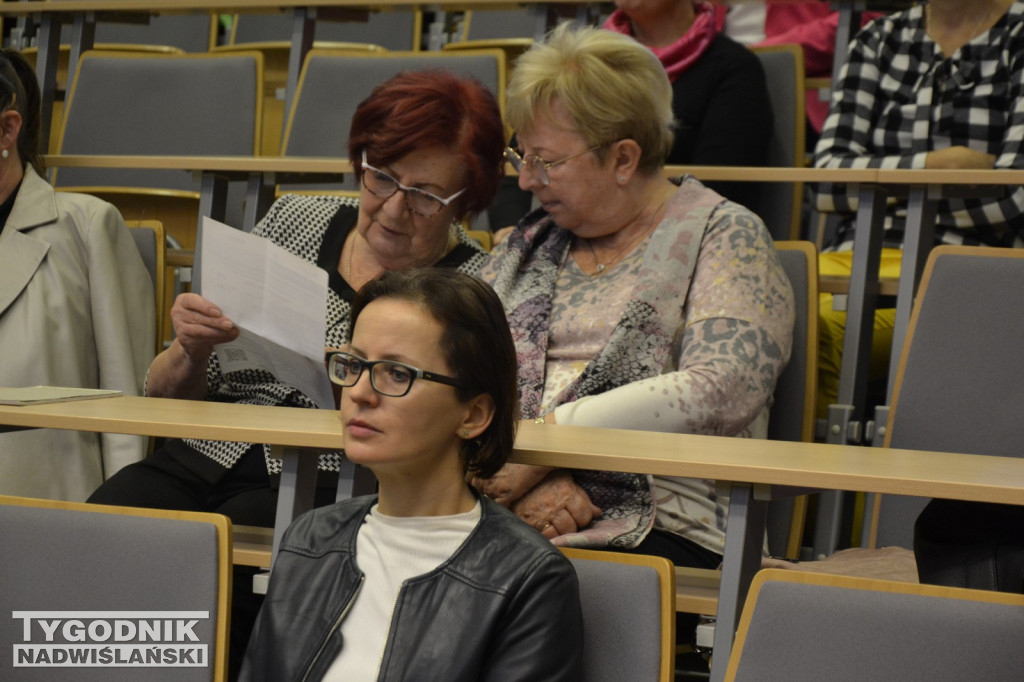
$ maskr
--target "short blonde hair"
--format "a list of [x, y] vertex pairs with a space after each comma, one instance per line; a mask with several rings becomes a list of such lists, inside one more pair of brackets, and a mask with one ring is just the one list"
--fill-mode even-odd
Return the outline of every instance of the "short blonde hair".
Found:
[[642, 150], [639, 168], [648, 173], [661, 169], [672, 146], [673, 136], [672, 89], [663, 66], [651, 51], [628, 36], [596, 28], [573, 28], [564, 23], [548, 34], [544, 41], [534, 45], [518, 59], [507, 89], [506, 117], [513, 130], [528, 132], [540, 112], [548, 111], [556, 100], [566, 108], [577, 130], [591, 147], [628, 138], [636, 141]]

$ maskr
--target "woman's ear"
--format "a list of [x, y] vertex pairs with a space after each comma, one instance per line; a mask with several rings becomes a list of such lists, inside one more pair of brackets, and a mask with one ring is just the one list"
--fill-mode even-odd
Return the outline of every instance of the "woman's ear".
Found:
[[17, 142], [22, 124], [22, 117], [16, 110], [11, 109], [0, 115], [0, 138], [3, 141], [0, 144], [4, 149], [9, 149], [13, 150], [17, 148]]
[[631, 139], [624, 139], [616, 142], [611, 145], [609, 156], [612, 160], [613, 168], [618, 185], [622, 186], [628, 183], [637, 171], [642, 155], [642, 149], [636, 141]]
[[462, 438], [468, 440], [479, 438], [486, 430], [493, 419], [496, 410], [494, 401], [491, 395], [482, 393], [470, 400], [465, 407], [464, 418], [457, 428], [457, 434]]

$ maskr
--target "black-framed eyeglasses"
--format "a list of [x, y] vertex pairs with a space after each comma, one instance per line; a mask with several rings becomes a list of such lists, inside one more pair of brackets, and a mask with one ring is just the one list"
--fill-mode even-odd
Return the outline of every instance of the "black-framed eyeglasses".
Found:
[[367, 163], [365, 148], [362, 153], [362, 179], [364, 187], [371, 193], [378, 197], [385, 199], [390, 198], [399, 190], [403, 192], [405, 204], [413, 212], [424, 217], [433, 217], [439, 213], [465, 192], [467, 188], [462, 189], [447, 198], [443, 198], [421, 189], [404, 185], [389, 174]]
[[331, 382], [342, 387], [352, 387], [358, 382], [364, 370], [369, 369], [371, 387], [379, 394], [390, 397], [401, 397], [407, 395], [416, 379], [420, 379], [464, 389], [469, 388], [468, 384], [455, 378], [423, 370], [400, 362], [388, 360], [369, 361], [344, 351], [332, 351], [327, 354], [329, 378]]
[[606, 144], [600, 144], [575, 154], [550, 162], [535, 154], [520, 155], [518, 151], [510, 147], [506, 147], [505, 156], [518, 173], [525, 167], [529, 167], [536, 175], [544, 186], [548, 186], [550, 182], [548, 171], [569, 161], [582, 156], [606, 146]]

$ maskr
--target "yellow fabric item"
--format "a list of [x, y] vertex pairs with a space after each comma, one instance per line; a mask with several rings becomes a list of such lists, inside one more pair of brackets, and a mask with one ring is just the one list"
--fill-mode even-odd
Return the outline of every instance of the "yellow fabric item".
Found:
[[[847, 313], [833, 310], [833, 294], [821, 294], [819, 313], [819, 358], [817, 418], [827, 418], [828, 406], [837, 400]], [[893, 308], [877, 309], [875, 315], [869, 376], [872, 382], [886, 379], [892, 343], [895, 312]], [[853, 252], [822, 252], [819, 257], [819, 272], [821, 276], [832, 275], [850, 276]], [[879, 271], [879, 277], [899, 277], [902, 253], [899, 249], [886, 248], [882, 250]]]

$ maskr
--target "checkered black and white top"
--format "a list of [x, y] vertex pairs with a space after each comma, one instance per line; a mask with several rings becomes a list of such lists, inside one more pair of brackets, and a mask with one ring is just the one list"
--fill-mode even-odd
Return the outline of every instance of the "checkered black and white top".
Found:
[[[996, 169], [1024, 169], [1024, 2], [1015, 2], [992, 29], [978, 36], [947, 58], [926, 32], [923, 5], [877, 19], [863, 29], [852, 43], [833, 96], [830, 113], [815, 151], [816, 168], [924, 168], [927, 152], [960, 145], [996, 156]], [[1024, 247], [1024, 188], [1016, 187], [1000, 198], [943, 200], [938, 206], [936, 240], [945, 243]], [[847, 194], [845, 185], [822, 184], [819, 188], [818, 209], [824, 211], [854, 212], [857, 202], [856, 196]], [[888, 205], [886, 221], [886, 246], [902, 245], [906, 202]], [[845, 220], [833, 245], [841, 250], [853, 247], [853, 218]]]
[[[325, 347], [337, 348], [347, 343], [350, 335], [349, 322], [350, 303], [355, 293], [336, 270], [345, 238], [356, 222], [358, 207], [357, 199], [329, 196], [285, 195], [274, 204], [253, 232], [328, 271], [330, 276], [326, 315]], [[316, 408], [314, 401], [296, 389], [280, 382], [269, 372], [262, 370], [246, 370], [223, 374], [215, 352], [208, 366], [208, 400], [248, 404]], [[436, 264], [442, 267], [450, 267], [473, 275], [479, 270], [487, 254], [458, 224], [451, 227], [457, 231], [459, 244]], [[186, 445], [230, 469], [252, 445], [245, 443], [185, 439]], [[340, 452], [320, 454], [319, 467], [325, 470], [338, 471]], [[270, 447], [263, 445], [269, 473], [280, 473], [281, 461], [270, 456]]]

